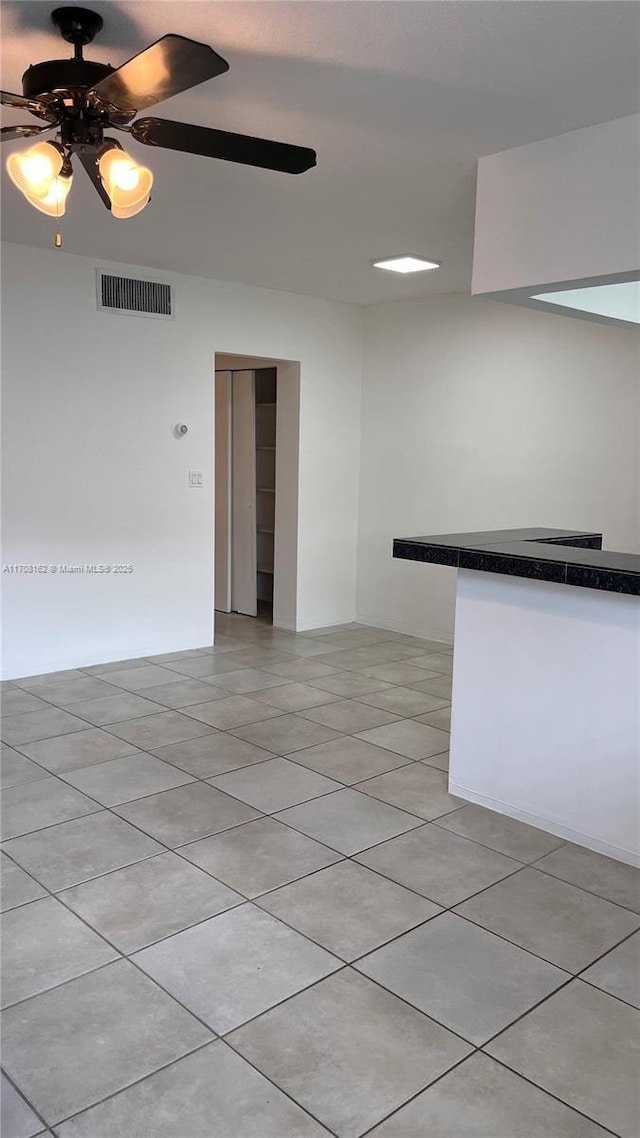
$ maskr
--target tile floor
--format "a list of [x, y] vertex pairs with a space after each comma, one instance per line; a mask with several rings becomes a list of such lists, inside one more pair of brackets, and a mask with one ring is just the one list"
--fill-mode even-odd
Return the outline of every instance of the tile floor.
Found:
[[640, 887], [636, 870], [448, 795], [447, 778], [452, 656], [446, 645], [352, 624], [294, 636], [247, 618], [218, 616], [216, 646], [11, 681], [2, 687], [2, 1033], [3, 1039], [2, 1138], [328, 1138], [638, 1138], [640, 1131], [637, 1058], [640, 997]]

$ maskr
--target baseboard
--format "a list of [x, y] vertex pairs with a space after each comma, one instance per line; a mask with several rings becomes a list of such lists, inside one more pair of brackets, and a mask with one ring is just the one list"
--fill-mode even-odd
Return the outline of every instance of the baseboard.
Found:
[[296, 627], [295, 631], [299, 633], [303, 633], [307, 631], [314, 631], [321, 628], [332, 628], [341, 625], [349, 624], [355, 622], [357, 618], [350, 614], [342, 618], [338, 618], [329, 620], [324, 619], [299, 622]]
[[469, 789], [450, 780], [448, 788], [449, 793], [472, 803], [481, 805], [513, 819], [523, 822], [574, 843], [635, 867], [640, 867], [640, 854], [588, 834], [577, 831], [552, 819], [544, 818], [531, 812]]
[[401, 622], [389, 622], [387, 618], [365, 613], [358, 613], [354, 619], [358, 623], [385, 630], [435, 641], [449, 645], [453, 645], [453, 638], [444, 636], [442, 632], [428, 628], [413, 621], [410, 626]]

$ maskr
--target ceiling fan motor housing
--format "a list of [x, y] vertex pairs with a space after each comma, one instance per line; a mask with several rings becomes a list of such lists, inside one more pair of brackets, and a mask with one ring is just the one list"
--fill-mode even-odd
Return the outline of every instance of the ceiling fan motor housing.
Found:
[[35, 98], [48, 93], [80, 93], [91, 88], [101, 80], [112, 73], [114, 69], [108, 65], [82, 59], [64, 59], [48, 61], [30, 66], [24, 74], [22, 79], [23, 93], [26, 98]]
[[42, 95], [53, 93], [80, 95], [114, 71], [111, 66], [92, 61], [85, 61], [82, 55], [82, 48], [93, 41], [94, 37], [103, 27], [103, 17], [88, 9], [72, 6], [56, 8], [51, 14], [51, 19], [65, 41], [73, 44], [75, 48], [75, 58], [47, 61], [29, 67], [22, 77], [24, 97], [35, 99]]

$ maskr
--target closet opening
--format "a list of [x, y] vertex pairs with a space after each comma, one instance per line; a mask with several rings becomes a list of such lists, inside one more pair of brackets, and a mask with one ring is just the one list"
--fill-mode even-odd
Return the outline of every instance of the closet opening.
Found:
[[215, 434], [214, 438], [215, 532], [214, 581], [215, 610], [262, 618], [276, 627], [296, 630], [299, 435], [299, 366], [298, 362], [217, 353], [215, 363]]

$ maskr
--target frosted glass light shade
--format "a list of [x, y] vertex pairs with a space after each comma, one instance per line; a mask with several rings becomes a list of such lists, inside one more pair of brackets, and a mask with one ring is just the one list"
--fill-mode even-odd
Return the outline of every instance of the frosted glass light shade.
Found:
[[153, 175], [148, 168], [140, 166], [123, 150], [118, 147], [113, 147], [105, 152], [100, 158], [98, 164], [100, 176], [111, 201], [111, 212], [115, 218], [124, 219], [134, 216], [142, 210], [148, 203], [153, 182]]
[[73, 174], [65, 176], [61, 174], [53, 179], [46, 194], [40, 198], [28, 198], [35, 208], [49, 216], [56, 218], [64, 215], [66, 206], [66, 200], [72, 184]]
[[27, 150], [10, 154], [7, 160], [7, 170], [12, 181], [34, 207], [51, 216], [60, 216], [64, 214], [66, 198], [70, 188], [72, 178], [60, 176], [65, 155], [55, 143], [41, 142]]

